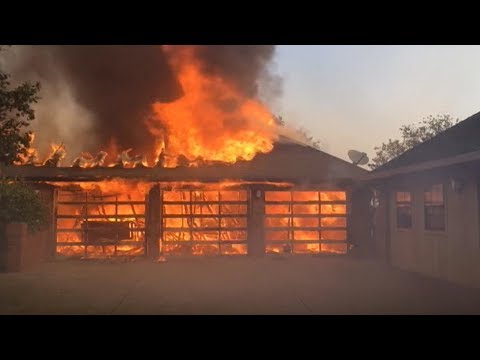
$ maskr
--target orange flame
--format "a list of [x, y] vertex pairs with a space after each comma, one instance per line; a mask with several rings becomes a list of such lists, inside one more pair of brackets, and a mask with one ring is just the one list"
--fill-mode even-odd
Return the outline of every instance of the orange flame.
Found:
[[[142, 254], [141, 242], [145, 240], [143, 227], [145, 227], [146, 196], [154, 183], [143, 181], [130, 181], [118, 179], [95, 182], [47, 182], [58, 188], [57, 248], [57, 253], [69, 256], [108, 257], [117, 254], [127, 255]], [[230, 180], [226, 180], [218, 183], [184, 182], [172, 182], [159, 184], [163, 190], [163, 213], [168, 217], [163, 219], [165, 230], [163, 251], [170, 254], [187, 253], [194, 255], [218, 254], [219, 251], [225, 255], [243, 254], [247, 252], [246, 242], [238, 243], [245, 240], [246, 232], [247, 193], [241, 186], [253, 183]], [[130, 226], [131, 232], [130, 240], [137, 244], [111, 245], [112, 238], [110, 233], [110, 245], [100, 246], [91, 245], [85, 246], [85, 223], [103, 226], [113, 231], [117, 225]], [[293, 185], [286, 183], [263, 183], [280, 189]], [[205, 242], [186, 247], [182, 242], [187, 239]], [[228, 242], [212, 244], [214, 240]], [[215, 232], [212, 227], [222, 227]], [[222, 214], [230, 215], [222, 219]], [[199, 217], [191, 216], [200, 213]], [[189, 201], [195, 201], [190, 206]]]
[[148, 129], [157, 139], [156, 158], [163, 149], [167, 157], [166, 166], [177, 166], [176, 156], [183, 155], [190, 161], [194, 161], [198, 159], [233, 163], [239, 160], [250, 160], [259, 152], [266, 153], [272, 150], [275, 136], [275, 122], [272, 115], [265, 106], [258, 101], [244, 96], [223, 78], [203, 74], [191, 47], [163, 47], [183, 89], [184, 95], [176, 101], [169, 103], [155, 103], [153, 107], [156, 118], [146, 122]]
[[[57, 227], [57, 252], [66, 255], [82, 255], [87, 252], [89, 257], [111, 256], [115, 254], [133, 255], [143, 253], [146, 201], [147, 192], [155, 183], [143, 181], [134, 182], [120, 179], [96, 182], [50, 183], [59, 187], [59, 195]], [[161, 183], [162, 193], [162, 252], [170, 254], [190, 254], [195, 255], [222, 254], [229, 255], [246, 253], [248, 193], [241, 185], [250, 183], [239, 181], [225, 181], [213, 184], [194, 182], [179, 182]], [[280, 253], [291, 252], [298, 254], [326, 252], [343, 253], [347, 252], [346, 235], [346, 193], [342, 191], [290, 191], [288, 183], [277, 184], [277, 190], [265, 191], [265, 244], [267, 253]], [[118, 224], [123, 229], [129, 227], [131, 234], [126, 244], [100, 246], [90, 245], [85, 249], [85, 221], [92, 225], [95, 237], [95, 226], [105, 226], [113, 232]]]
[[[347, 252], [346, 235], [346, 192], [340, 191], [266, 191], [265, 196], [266, 205], [265, 209], [266, 253], [279, 253], [292, 252], [298, 254], [313, 254], [322, 252], [343, 253]], [[330, 243], [322, 243], [322, 239], [327, 241]]]

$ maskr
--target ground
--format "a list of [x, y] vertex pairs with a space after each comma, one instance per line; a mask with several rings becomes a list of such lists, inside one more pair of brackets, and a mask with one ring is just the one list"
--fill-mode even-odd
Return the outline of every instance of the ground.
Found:
[[227, 258], [170, 258], [166, 263], [157, 263], [141, 259], [129, 262], [98, 260], [55, 261], [43, 264], [25, 272], [12, 274], [0, 274], [0, 314], [480, 314], [480, 290], [470, 289], [396, 269], [370, 260], [341, 257], [324, 257], [299, 256], [287, 258], [277, 257], [251, 258], [247, 257]]

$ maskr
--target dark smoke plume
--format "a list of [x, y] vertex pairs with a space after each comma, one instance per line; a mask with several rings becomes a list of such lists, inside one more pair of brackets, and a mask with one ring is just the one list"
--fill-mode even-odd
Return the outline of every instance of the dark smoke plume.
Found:
[[240, 45], [234, 45], [232, 46], [196, 46], [196, 53], [202, 64], [202, 69], [206, 74], [217, 75], [228, 80], [232, 83], [236, 85], [237, 89], [247, 96], [254, 97], [258, 95], [258, 80], [263, 73], [274, 54], [275, 46], [255, 45], [250, 46]]
[[100, 144], [105, 144], [113, 138], [118, 145], [123, 148], [133, 147], [137, 151], [147, 150], [152, 144], [151, 136], [143, 125], [143, 121], [149, 114], [151, 104], [156, 101], [170, 101], [180, 95], [178, 87], [160, 46], [57, 46], [52, 49], [54, 57], [59, 63], [67, 80], [72, 86], [78, 102], [85, 108], [92, 112], [95, 118], [95, 133]]

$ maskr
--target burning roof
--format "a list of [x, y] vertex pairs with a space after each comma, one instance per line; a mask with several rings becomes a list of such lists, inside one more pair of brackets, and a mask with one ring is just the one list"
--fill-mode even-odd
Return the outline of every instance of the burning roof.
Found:
[[109, 178], [141, 179], [152, 181], [191, 181], [214, 182], [230, 179], [236, 179], [246, 181], [268, 181], [272, 182], [285, 181], [296, 183], [313, 183], [339, 181], [355, 179], [367, 173], [365, 170], [317, 149], [283, 139], [284, 141], [275, 143], [272, 151], [266, 154], [257, 154], [251, 161], [239, 161], [233, 164], [223, 163], [212, 163], [194, 166], [178, 166], [170, 168], [154, 167], [95, 167], [86, 168], [76, 167], [61, 167], [53, 168], [42, 166], [12, 166], [1, 169], [4, 175], [23, 178], [28, 180], [81, 181], [94, 181]]
[[[27, 156], [17, 166], [3, 169], [6, 175], [35, 180], [95, 181], [106, 178], [138, 178], [155, 181], [218, 181], [228, 179], [248, 181], [291, 181], [303, 183], [355, 178], [366, 171], [293, 139], [281, 136], [283, 125], [260, 98], [258, 89], [260, 78], [266, 75], [274, 48], [266, 46], [172, 46], [131, 48], [130, 47], [46, 47], [47, 51], [58, 61], [60, 74], [71, 81], [72, 92], [96, 117], [96, 126], [90, 131], [76, 132], [73, 128], [63, 131], [69, 138], [59, 145], [52, 145], [51, 154], [42, 160], [34, 147], [26, 149]], [[164, 86], [154, 70], [168, 66], [169, 82], [173, 81], [179, 86]], [[77, 151], [85, 137], [96, 138], [96, 145]], [[39, 138], [49, 132], [49, 127], [38, 129]], [[120, 57], [114, 67], [110, 60], [113, 53]], [[167, 97], [161, 90], [174, 88]]]

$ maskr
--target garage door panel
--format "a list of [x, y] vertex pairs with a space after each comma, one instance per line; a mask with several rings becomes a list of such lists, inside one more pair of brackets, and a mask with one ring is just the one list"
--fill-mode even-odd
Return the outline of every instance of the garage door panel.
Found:
[[347, 223], [346, 221], [346, 217], [324, 217], [320, 219], [321, 227], [327, 228], [332, 227], [342, 227], [346, 228]]
[[95, 185], [84, 189], [75, 187], [57, 190], [54, 216], [55, 225], [56, 255], [102, 258], [108, 256], [126, 255], [130, 256], [145, 255], [145, 198], [143, 194], [133, 195], [114, 191], [110, 192]]
[[265, 246], [267, 253], [291, 252], [301, 254], [325, 252], [334, 252], [345, 253], [347, 249], [347, 221], [346, 216], [347, 210], [346, 191], [265, 191]]
[[168, 254], [213, 255], [222, 254], [226, 255], [245, 254], [247, 246], [247, 225], [248, 195], [246, 190], [236, 191], [203, 191], [195, 190], [178, 192], [181, 194], [173, 194], [177, 191], [162, 191], [162, 239], [165, 245], [162, 250]]

